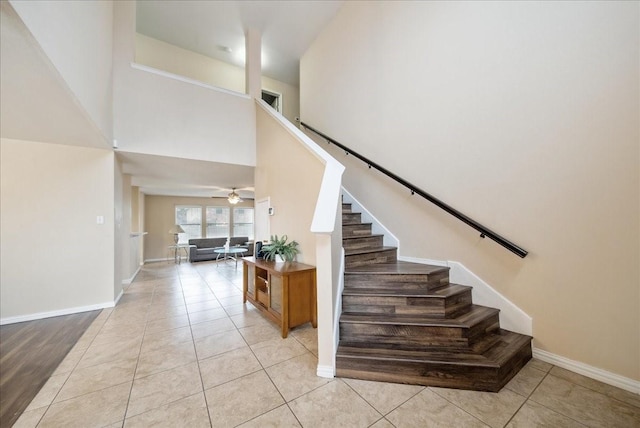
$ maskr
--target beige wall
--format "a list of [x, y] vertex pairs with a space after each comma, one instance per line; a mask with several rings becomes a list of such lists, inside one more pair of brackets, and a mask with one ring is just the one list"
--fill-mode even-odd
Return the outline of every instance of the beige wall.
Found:
[[530, 251], [526, 260], [517, 257], [427, 203], [333, 148], [329, 148], [346, 167], [344, 185], [401, 240], [401, 255], [429, 259], [459, 261], [532, 316], [536, 348], [636, 380], [640, 379], [639, 84], [639, 6], [637, 2], [347, 2], [301, 60], [301, 109], [303, 120], [440, 198]]
[[[136, 48], [135, 59], [137, 63], [173, 73], [193, 79], [215, 86], [238, 92], [245, 93], [245, 69], [187, 50], [141, 34], [136, 33]], [[282, 94], [283, 104], [283, 115], [294, 124], [295, 118], [299, 116], [299, 89], [292, 85], [263, 76], [262, 81], [262, 88]]]
[[[3, 319], [74, 310], [87, 310], [93, 307], [113, 305], [114, 291], [114, 156], [112, 151], [41, 143], [1, 139], [0, 144], [0, 260], [1, 267], [0, 308]], [[97, 224], [97, 216], [104, 216], [104, 224]]]
[[179, 47], [136, 32], [136, 39], [135, 62], [183, 76], [216, 86], [245, 94], [245, 76], [244, 69]]
[[316, 243], [315, 236], [310, 230], [325, 166], [284, 128], [259, 107], [257, 107], [257, 162], [255, 176], [255, 199], [259, 200], [268, 197], [275, 214], [269, 217], [271, 235], [287, 235], [290, 240], [296, 240], [300, 245], [301, 252], [298, 257], [297, 261], [315, 265], [316, 251]]
[[[175, 225], [175, 206], [180, 205], [205, 206], [240, 207], [254, 207], [254, 200], [245, 200], [235, 205], [231, 206], [225, 198], [174, 197], [170, 196], [146, 195], [144, 199], [144, 221], [145, 231], [149, 233], [144, 236], [144, 259], [148, 261], [168, 258], [168, 246], [173, 245], [173, 235], [168, 233], [171, 228]], [[205, 220], [203, 213], [203, 223]]]

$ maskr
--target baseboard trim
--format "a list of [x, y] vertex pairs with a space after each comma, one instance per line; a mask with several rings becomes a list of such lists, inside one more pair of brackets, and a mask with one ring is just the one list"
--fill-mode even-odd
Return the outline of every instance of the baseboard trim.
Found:
[[317, 375], [318, 377], [329, 378], [334, 378], [335, 376], [334, 367], [331, 366], [319, 365], [317, 367]]
[[[31, 314], [19, 316], [2, 318], [0, 320], [0, 325], [4, 325], [36, 320], [59, 316], [91, 311], [96, 310], [110, 308], [114, 307], [118, 300], [112, 302], [108, 302], [92, 305], [83, 306], [63, 309], [54, 311], [50, 311]], [[118, 299], [122, 296], [122, 292]]]
[[397, 247], [400, 252], [400, 240], [388, 229], [347, 190], [342, 186], [343, 198], [343, 202], [352, 204], [352, 209], [355, 208], [355, 212], [360, 212], [362, 221], [372, 223], [372, 234], [383, 234], [383, 244], [386, 246], [390, 246]]
[[402, 256], [398, 256], [398, 260], [423, 264], [427, 264], [439, 266], [446, 266], [450, 267], [450, 282], [473, 287], [472, 296], [474, 303], [495, 308], [500, 309], [500, 323], [502, 328], [522, 334], [533, 336], [533, 320], [523, 311], [467, 268], [461, 263], [454, 261], [443, 261]]
[[145, 259], [144, 263], [158, 262], [165, 261], [169, 261], [174, 259], [172, 258], [160, 258], [156, 259]]
[[533, 357], [543, 361], [590, 378], [607, 384], [630, 392], [636, 394], [640, 394], [640, 382], [593, 366], [542, 350], [533, 347]]
[[403, 256], [398, 256], [398, 260], [416, 263], [421, 264], [427, 264], [437, 266], [449, 266], [449, 263], [445, 261], [436, 260], [419, 258]]
[[130, 278], [122, 280], [122, 285], [130, 285], [134, 280], [137, 274], [138, 274], [141, 269], [141, 265], [140, 264], [134, 273]]
[[113, 305], [114, 307], [117, 306], [118, 303], [121, 298], [124, 294], [124, 290], [121, 289], [121, 290], [119, 294], [115, 300]]

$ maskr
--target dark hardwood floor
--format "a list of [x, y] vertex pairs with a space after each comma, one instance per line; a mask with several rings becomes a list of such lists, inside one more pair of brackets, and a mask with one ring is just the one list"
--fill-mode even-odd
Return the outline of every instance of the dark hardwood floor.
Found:
[[44, 319], [0, 326], [0, 428], [11, 427], [85, 331], [102, 310], [93, 311]]

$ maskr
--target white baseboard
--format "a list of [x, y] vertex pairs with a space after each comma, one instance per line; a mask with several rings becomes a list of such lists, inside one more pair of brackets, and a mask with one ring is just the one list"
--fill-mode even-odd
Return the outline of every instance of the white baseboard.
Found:
[[572, 360], [568, 358], [539, 349], [533, 347], [533, 357], [543, 361], [568, 370], [596, 380], [636, 394], [640, 394], [640, 382], [611, 372], [588, 365], [584, 363]]
[[[0, 318], [0, 325], [12, 324], [21, 322], [30, 321], [78, 313], [114, 307], [118, 300], [112, 302], [108, 302], [92, 305], [77, 307], [62, 309], [60, 310], [43, 312], [12, 317]], [[118, 298], [119, 301], [120, 296]]]
[[159, 262], [164, 261], [170, 261], [174, 259], [172, 258], [159, 258], [157, 259], [145, 259], [144, 262], [145, 263]]
[[437, 266], [444, 266], [448, 267], [449, 263], [445, 261], [436, 260], [419, 258], [403, 256], [398, 256], [398, 260], [416, 263], [421, 264], [427, 264]]
[[318, 365], [317, 368], [317, 376], [325, 378], [333, 378], [335, 377], [335, 373], [334, 368], [333, 366]]
[[121, 289], [120, 293], [119, 294], [116, 299], [115, 298], [114, 305], [113, 304], [114, 308], [116, 306], [123, 295], [124, 294], [124, 290]]
[[122, 281], [122, 285], [130, 285], [134, 280], [136, 276], [139, 272], [141, 268], [142, 265], [140, 265], [131, 277], [127, 279], [123, 279]]
[[446, 266], [450, 267], [450, 282], [473, 287], [472, 294], [472, 298], [474, 303], [499, 309], [500, 324], [502, 328], [518, 333], [533, 336], [533, 322], [532, 318], [476, 275], [468, 269], [461, 263], [453, 261], [441, 261], [400, 256], [399, 260], [423, 264], [429, 264], [439, 266]]
[[[472, 296], [474, 303], [500, 309], [500, 323], [502, 328], [523, 334], [533, 336], [533, 322], [532, 318], [459, 262], [422, 259], [404, 256], [398, 256], [398, 260], [430, 265], [450, 267], [450, 280], [454, 283], [473, 287]], [[636, 394], [640, 394], [640, 381], [629, 378], [542, 350], [533, 348], [533, 356], [540, 360], [596, 380]], [[370, 214], [374, 224], [378, 221], [343, 188], [346, 202], [350, 202], [363, 212], [363, 219]], [[320, 377], [320, 367], [318, 367], [318, 374]], [[384, 229], [386, 234], [386, 227], [379, 225]], [[398, 240], [393, 235], [393, 239]]]
[[500, 309], [500, 324], [502, 328], [522, 334], [533, 336], [533, 321], [531, 317], [467, 268], [461, 263], [453, 261], [448, 262], [451, 269], [450, 274], [450, 280], [454, 283], [471, 286], [473, 287], [472, 294], [473, 303]]
[[372, 223], [372, 234], [383, 234], [383, 245], [396, 247], [400, 250], [400, 243], [397, 237], [388, 229], [350, 193], [342, 186], [343, 202], [352, 204], [352, 209], [355, 209], [355, 212], [360, 212], [362, 221], [365, 223]]

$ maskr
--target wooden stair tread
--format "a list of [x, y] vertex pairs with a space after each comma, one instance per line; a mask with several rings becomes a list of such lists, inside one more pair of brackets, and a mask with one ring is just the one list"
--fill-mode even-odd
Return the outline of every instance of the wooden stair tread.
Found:
[[409, 361], [424, 363], [431, 362], [458, 365], [468, 365], [490, 367], [497, 367], [497, 364], [489, 360], [484, 356], [462, 351], [456, 353], [449, 351], [414, 351], [393, 349], [375, 348], [367, 348], [353, 345], [347, 342], [339, 345], [336, 357], [361, 358], [380, 360]]
[[503, 365], [510, 359], [514, 349], [518, 349], [529, 344], [532, 340], [532, 336], [525, 335], [502, 329], [500, 329], [498, 334], [500, 335], [500, 341], [503, 346], [494, 345], [482, 354], [487, 358], [497, 362], [498, 364]]
[[336, 357], [399, 361], [406, 362], [433, 363], [477, 367], [499, 368], [507, 363], [508, 359], [522, 347], [530, 343], [532, 337], [504, 330], [487, 336], [497, 343], [484, 353], [476, 353], [470, 348], [453, 352], [449, 350], [405, 350], [379, 347], [367, 346], [362, 343], [340, 342]]
[[[443, 271], [448, 271], [450, 268], [446, 266], [440, 266], [421, 264], [402, 261], [396, 261], [398, 262], [380, 263], [372, 264], [363, 266], [351, 267], [345, 269], [345, 274], [413, 274], [430, 274]], [[389, 249], [394, 247], [385, 247]]]
[[411, 315], [381, 314], [355, 313], [343, 313], [340, 318], [340, 323], [355, 323], [385, 325], [405, 325], [429, 327], [439, 327], [468, 328], [485, 319], [499, 313], [498, 309], [477, 305], [472, 305], [470, 309], [454, 318], [440, 318]]
[[455, 284], [449, 284], [448, 286], [444, 286], [433, 290], [423, 289], [411, 289], [389, 288], [355, 288], [345, 287], [342, 295], [353, 296], [366, 296], [389, 297], [422, 297], [445, 298], [468, 291], [473, 288], [472, 287]]
[[345, 256], [357, 255], [362, 254], [367, 254], [379, 252], [390, 251], [397, 250], [397, 247], [394, 247], [384, 246], [382, 247], [368, 248], [346, 249], [345, 250]]
[[360, 235], [351, 235], [343, 236], [343, 241], [353, 239], [371, 238], [374, 237], [382, 237], [385, 235], [381, 234], [364, 234]]

